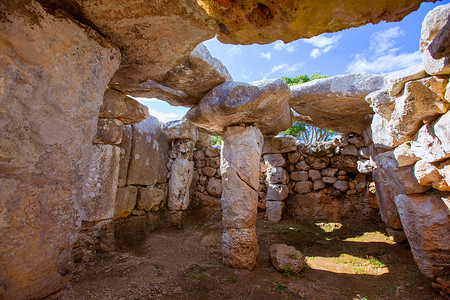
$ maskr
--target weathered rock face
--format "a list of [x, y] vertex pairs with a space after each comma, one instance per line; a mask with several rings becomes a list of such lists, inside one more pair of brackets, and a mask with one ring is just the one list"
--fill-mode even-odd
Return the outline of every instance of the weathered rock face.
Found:
[[191, 184], [193, 177], [193, 172], [194, 162], [186, 159], [175, 159], [172, 165], [171, 175], [169, 183], [168, 206], [170, 210], [187, 210], [189, 203], [189, 188]]
[[232, 126], [225, 129], [224, 135], [222, 137], [221, 169], [223, 189], [221, 201], [222, 203], [224, 232], [222, 237], [223, 243], [222, 249], [224, 264], [236, 268], [240, 268], [253, 269], [256, 263], [256, 258], [258, 249], [257, 245], [255, 227], [258, 199], [259, 177], [259, 168], [263, 138], [261, 132], [257, 127], [251, 126], [246, 127], [240, 126]]
[[128, 185], [153, 185], [156, 183], [162, 183], [166, 181], [168, 171], [166, 165], [168, 161], [169, 141], [164, 135], [161, 124], [155, 117], [151, 116], [149, 118], [137, 124], [132, 125], [132, 144], [131, 157], [129, 165], [127, 181]]
[[163, 128], [165, 135], [170, 139], [194, 139], [194, 140], [198, 139], [198, 129], [187, 120], [183, 119], [185, 120], [180, 120], [172, 121], [165, 123], [164, 122]]
[[272, 264], [277, 270], [282, 272], [289, 271], [295, 274], [299, 273], [303, 269], [305, 262], [301, 252], [295, 249], [295, 247], [289, 246], [285, 244], [276, 244], [270, 246], [269, 250], [270, 254], [270, 259]]
[[423, 65], [426, 72], [431, 75], [437, 75], [450, 74], [450, 57], [443, 55], [449, 43], [448, 34], [449, 27], [448, 23], [450, 19], [450, 4], [446, 4], [437, 7], [427, 14], [422, 24], [420, 47], [422, 54]]
[[131, 156], [132, 134], [132, 125], [126, 125], [123, 130], [122, 139], [121, 143], [118, 145], [120, 149], [120, 163], [119, 170], [118, 187], [124, 187], [127, 183], [128, 169], [129, 163]]
[[226, 127], [242, 123], [249, 124], [256, 124], [264, 136], [272, 136], [276, 135], [281, 131], [289, 128], [292, 123], [291, 111], [288, 102], [290, 94], [288, 85], [282, 80], [279, 79], [275, 80], [264, 80], [251, 83], [227, 82], [213, 89], [201, 99], [198, 105], [190, 110], [186, 115], [187, 119], [191, 121], [195, 126], [201, 127], [217, 135], [221, 135]]
[[134, 186], [123, 187], [117, 188], [115, 203], [114, 213], [113, 217], [114, 219], [119, 218], [124, 218], [130, 215], [132, 211], [136, 204], [138, 188]]
[[262, 154], [269, 154], [284, 153], [294, 151], [297, 149], [296, 142], [295, 138], [290, 136], [285, 136], [283, 137], [282, 137], [265, 138], [262, 150]]
[[366, 129], [370, 122], [364, 117], [368, 114], [374, 113], [364, 98], [370, 93], [382, 89], [384, 86], [383, 76], [364, 73], [360, 74], [343, 75], [322, 79], [320, 79], [297, 85], [291, 87], [291, 98], [288, 103], [301, 116], [296, 116], [295, 119], [307, 124], [322, 128], [327, 128], [340, 133], [350, 133], [354, 132], [360, 134]]
[[101, 3], [94, 1], [68, 0], [59, 1], [48, 0], [44, 2], [63, 8], [78, 19], [96, 29], [104, 36], [120, 48], [123, 55], [123, 59], [119, 68], [110, 83], [133, 84], [137, 85], [150, 79], [158, 81], [163, 80], [168, 71], [180, 64], [185, 58], [200, 42], [212, 38], [218, 30], [217, 26], [199, 6], [192, 0], [168, 0], [150, 3], [144, 0], [139, 0], [132, 3], [127, 3], [117, 0]]
[[81, 211], [82, 187], [86, 184], [93, 151], [92, 139], [95, 134], [98, 114], [107, 84], [119, 64], [119, 51], [91, 29], [73, 21], [60, 11], [50, 12], [34, 1], [26, 1], [26, 6], [21, 6], [13, 1], [1, 1], [0, 8], [2, 12], [0, 52], [0, 157], [0, 168], [2, 175], [0, 179], [0, 244], [0, 299], [42, 298], [63, 288], [69, 279], [66, 275], [72, 270], [71, 250], [81, 224]]
[[125, 124], [137, 123], [149, 117], [148, 109], [146, 106], [116, 90], [108, 88], [105, 93], [103, 99], [103, 103], [100, 109], [99, 116], [101, 118], [113, 118], [118, 119]]
[[316, 1], [296, 1], [292, 0], [280, 2], [274, 1], [238, 1], [207, 0], [198, 2], [220, 25], [221, 32], [217, 37], [222, 42], [235, 44], [270, 43], [277, 40], [288, 42], [301, 38], [309, 38], [325, 32], [335, 32], [351, 27], [357, 27], [369, 23], [378, 23], [383, 20], [390, 22], [399, 21], [405, 16], [418, 8], [422, 0], [408, 1], [404, 0], [395, 2], [384, 0], [374, 2], [369, 4], [363, 1], [329, 1], [326, 6]]
[[449, 197], [449, 193], [442, 193], [440, 194], [435, 194], [415, 196], [402, 194], [397, 196], [395, 200], [404, 229], [406, 235], [411, 246], [411, 250], [418, 265], [422, 273], [431, 278], [435, 278], [449, 274], [450, 270], [448, 263], [450, 260], [450, 248], [449, 239], [450, 225], [449, 210], [450, 206]]
[[113, 218], [114, 211], [119, 172], [120, 148], [116, 146], [108, 145], [95, 145], [91, 163], [91, 167], [87, 176], [87, 182], [85, 186], [84, 194], [82, 200], [82, 221], [95, 221]]

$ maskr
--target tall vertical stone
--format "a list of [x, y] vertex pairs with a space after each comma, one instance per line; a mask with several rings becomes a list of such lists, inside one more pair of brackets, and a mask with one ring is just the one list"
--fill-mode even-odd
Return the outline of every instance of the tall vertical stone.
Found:
[[0, 299], [39, 299], [64, 288], [70, 278], [69, 274], [73, 266], [71, 258], [72, 245], [76, 239], [81, 223], [81, 203], [83, 188], [87, 181], [93, 150], [92, 140], [96, 132], [99, 112], [106, 86], [118, 66], [120, 57], [119, 51], [93, 30], [70, 18], [63, 11], [44, 9], [37, 1], [1, 1], [0, 42], [0, 239]]
[[253, 269], [256, 264], [256, 258], [258, 250], [255, 227], [257, 211], [259, 180], [259, 168], [261, 153], [263, 142], [263, 136], [258, 128], [254, 126], [231, 126], [226, 128], [222, 137], [223, 144], [221, 158], [221, 169], [223, 190], [221, 199], [223, 212], [223, 218], [224, 232], [222, 238], [222, 251], [224, 264], [231, 267], [238, 268]]

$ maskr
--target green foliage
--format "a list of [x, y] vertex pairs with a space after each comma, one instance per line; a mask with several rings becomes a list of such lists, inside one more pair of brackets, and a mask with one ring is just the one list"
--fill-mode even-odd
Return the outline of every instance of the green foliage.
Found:
[[336, 133], [326, 128], [320, 128], [309, 125], [296, 121], [291, 125], [291, 127], [284, 131], [284, 135], [290, 135], [296, 138], [303, 143], [308, 144], [315, 142], [324, 141], [328, 140]]
[[287, 77], [281, 77], [282, 81], [283, 80], [290, 86], [307, 82], [318, 79], [327, 78], [331, 76], [327, 75], [323, 75], [323, 74], [319, 72], [314, 72], [309, 78], [307, 74], [303, 74], [293, 78]]
[[221, 141], [221, 136], [213, 136], [211, 137], [212, 139], [212, 145], [221, 145], [222, 139]]
[[287, 288], [288, 287], [280, 283], [278, 283], [276, 287], [276, 291], [279, 293], [283, 293]]

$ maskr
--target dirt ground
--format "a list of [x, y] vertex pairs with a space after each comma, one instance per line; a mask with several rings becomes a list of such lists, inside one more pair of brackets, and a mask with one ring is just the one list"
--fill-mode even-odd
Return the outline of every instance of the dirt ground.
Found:
[[[221, 238], [222, 228], [220, 220], [207, 226], [189, 226], [181, 230], [169, 229], [154, 231], [139, 237], [131, 237], [118, 245], [121, 251], [106, 254], [96, 261], [78, 266], [71, 287], [75, 299], [294, 299], [442, 299], [437, 291], [431, 287], [431, 282], [419, 272], [407, 245], [396, 244], [389, 239], [380, 225], [369, 224], [357, 227], [344, 226], [338, 223], [326, 223], [308, 224], [293, 220], [285, 220], [278, 224], [272, 224], [259, 217], [257, 224], [259, 247], [258, 264], [253, 271], [232, 269], [222, 266], [221, 247]], [[276, 243], [284, 243], [295, 247], [303, 253], [308, 266], [298, 275], [277, 272], [271, 265], [268, 254], [269, 246]]]

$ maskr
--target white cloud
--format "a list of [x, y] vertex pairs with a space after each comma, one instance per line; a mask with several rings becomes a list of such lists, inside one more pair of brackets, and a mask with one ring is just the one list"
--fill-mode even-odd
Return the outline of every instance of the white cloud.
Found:
[[287, 68], [286, 72], [288, 73], [292, 73], [297, 71], [305, 64], [301, 63], [297, 63], [299, 64], [295, 64]]
[[284, 42], [280, 41], [275, 41], [273, 49], [276, 51], [283, 51], [283, 50], [287, 52], [291, 53], [295, 51], [295, 48], [293, 44], [285, 44]]
[[271, 54], [272, 55], [270, 51], [266, 53], [262, 52], [261, 51], [260, 56], [267, 59], [268, 60], [272, 59], [271, 58]]
[[326, 53], [333, 49], [333, 48], [337, 46], [338, 42], [341, 38], [343, 34], [336, 34], [330, 37], [328, 37], [323, 34], [309, 39], [303, 39], [304, 42], [311, 45], [315, 47], [311, 52], [310, 55], [312, 58], [316, 58], [320, 56], [324, 53]]
[[185, 114], [171, 112], [169, 113], [163, 112], [149, 108], [149, 114], [155, 117], [161, 122], [166, 122], [174, 120], [178, 120], [182, 118], [184, 115]]
[[289, 68], [288, 67], [288, 65], [286, 64], [281, 64], [283, 65], [278, 65], [273, 67], [270, 73], [271, 74], [275, 73], [283, 69]]
[[380, 73], [384, 73], [404, 69], [419, 64], [422, 60], [422, 56], [420, 51], [417, 51], [413, 53], [401, 53], [397, 55], [387, 54], [388, 55], [379, 56], [373, 59], [367, 59], [364, 55], [358, 54], [356, 55], [354, 60], [347, 66], [347, 73], [359, 73], [363, 72]]
[[422, 61], [420, 50], [412, 53], [401, 52], [402, 47], [395, 47], [397, 42], [398, 38], [405, 34], [400, 27], [396, 26], [383, 31], [376, 32], [372, 35], [368, 49], [356, 55], [351, 63], [347, 65], [347, 73], [354, 73], [366, 72], [377, 73], [384, 73], [407, 68], [420, 63]]
[[243, 51], [242, 50], [241, 46], [240, 46], [235, 45], [231, 47], [228, 52], [228, 55], [231, 56], [241, 55]]
[[294, 72], [298, 71], [304, 64], [305, 63], [299, 63], [292, 65], [284, 64], [273, 66], [271, 71], [263, 76], [263, 79], [267, 79], [270, 76], [275, 73], [280, 73], [281, 76], [292, 76]]

